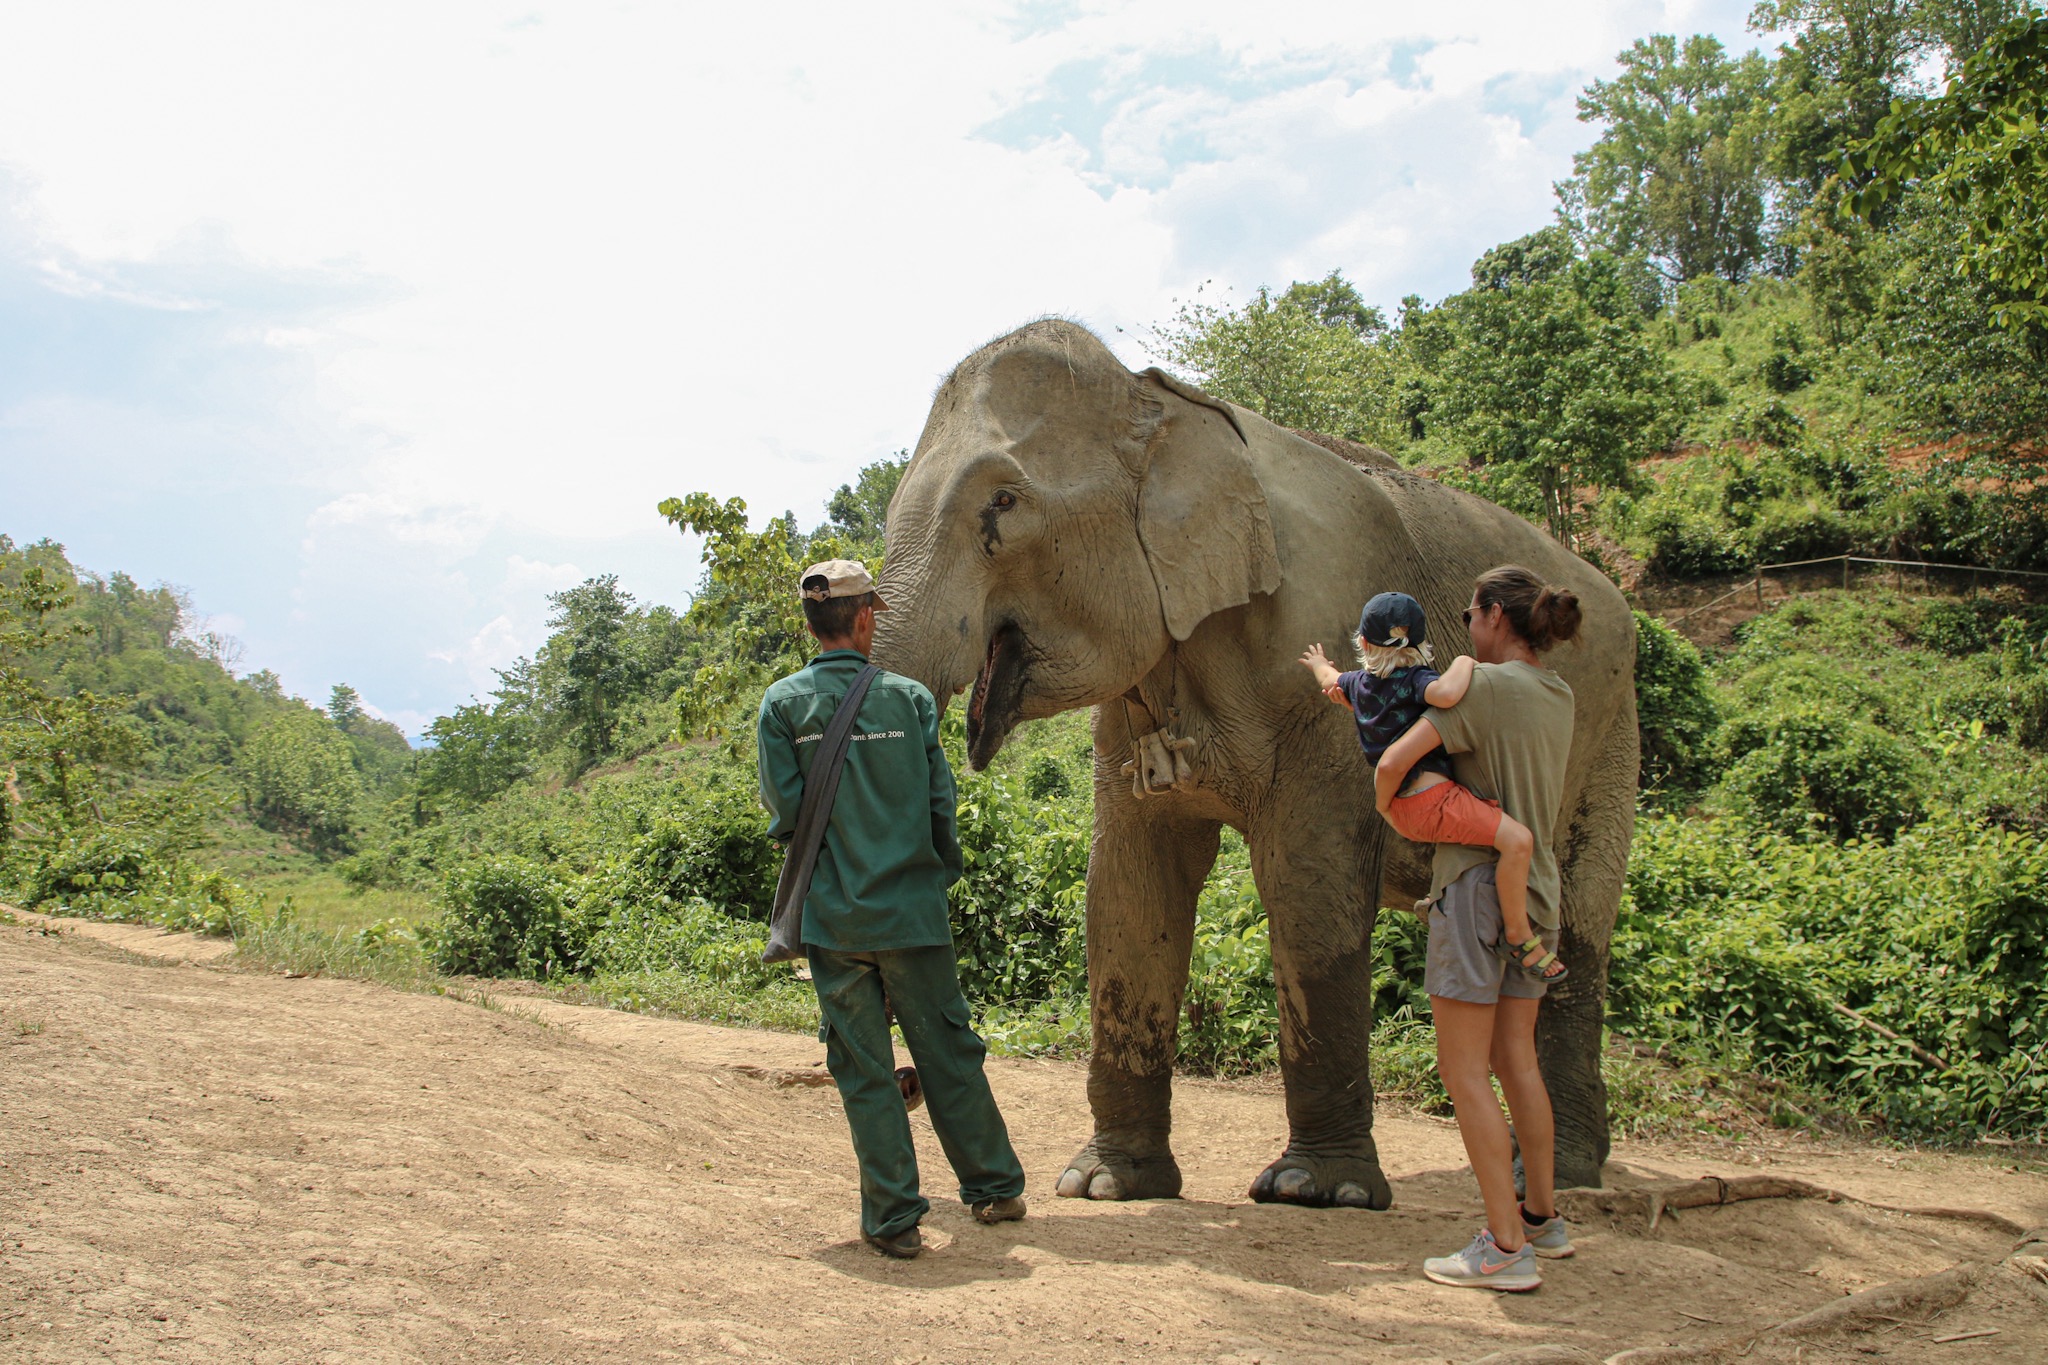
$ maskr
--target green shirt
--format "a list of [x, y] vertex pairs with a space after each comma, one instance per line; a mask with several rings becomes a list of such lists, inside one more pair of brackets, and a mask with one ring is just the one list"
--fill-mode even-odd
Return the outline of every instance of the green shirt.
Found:
[[[820, 856], [803, 908], [803, 942], [840, 952], [865, 952], [952, 944], [946, 889], [963, 871], [955, 824], [955, 786], [938, 738], [937, 709], [928, 690], [916, 681], [884, 671], [875, 678], [861, 703]], [[769, 686], [762, 700], [756, 732], [761, 799], [770, 814], [770, 835], [785, 844], [795, 832], [807, 772], [824, 730], [867, 658], [851, 649], [824, 652], [802, 670]]]
[[[1425, 714], [1451, 754], [1457, 781], [1479, 796], [1500, 802], [1505, 812], [1531, 829], [1534, 845], [1528, 888], [1529, 919], [1542, 929], [1559, 927], [1560, 878], [1553, 837], [1562, 799], [1574, 723], [1574, 702], [1571, 688], [1553, 671], [1518, 661], [1477, 665], [1469, 691], [1454, 708], [1432, 708]], [[1493, 848], [1439, 843], [1433, 856], [1432, 897], [1471, 868], [1498, 858]]]

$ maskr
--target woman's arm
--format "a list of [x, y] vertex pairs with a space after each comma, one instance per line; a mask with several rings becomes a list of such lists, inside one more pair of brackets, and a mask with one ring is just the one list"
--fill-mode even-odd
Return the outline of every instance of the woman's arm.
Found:
[[1430, 706], [1446, 709], [1456, 706], [1465, 696], [1473, 679], [1476, 660], [1470, 655], [1461, 655], [1452, 662], [1437, 679], [1425, 690], [1424, 699]]
[[1422, 718], [1383, 752], [1375, 771], [1375, 805], [1384, 816], [1412, 768], [1422, 757], [1442, 745], [1441, 737], [1428, 718]]

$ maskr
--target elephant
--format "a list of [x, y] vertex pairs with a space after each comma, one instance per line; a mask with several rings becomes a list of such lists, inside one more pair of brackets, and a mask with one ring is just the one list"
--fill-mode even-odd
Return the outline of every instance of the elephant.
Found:
[[1479, 572], [1515, 561], [1580, 595], [1583, 638], [1547, 658], [1575, 690], [1575, 727], [1557, 842], [1563, 878], [1561, 954], [1571, 969], [1540, 1010], [1539, 1053], [1557, 1115], [1559, 1184], [1597, 1185], [1609, 1143], [1600, 1051], [1609, 946], [1633, 824], [1638, 763], [1632, 613], [1600, 572], [1514, 513], [1403, 468], [1382, 451], [1284, 428], [1153, 368], [1134, 374], [1085, 326], [1050, 317], [978, 348], [944, 378], [887, 514], [875, 662], [923, 682], [943, 706], [966, 691], [967, 762], [984, 769], [1019, 723], [1092, 706], [1095, 810], [1084, 905], [1092, 1039], [1087, 1086], [1095, 1133], [1061, 1175], [1059, 1194], [1100, 1199], [1176, 1198], [1183, 1180], [1171, 1146], [1171, 1085], [1198, 898], [1227, 824], [1243, 834], [1268, 922], [1276, 983], [1288, 1143], [1250, 1186], [1253, 1200], [1387, 1209], [1393, 1198], [1374, 1144], [1370, 1063], [1372, 931], [1379, 906], [1409, 908], [1429, 889], [1428, 849], [1403, 842], [1375, 811], [1371, 771], [1346, 714], [1326, 701], [1296, 658], [1309, 642], [1348, 643], [1364, 599], [1394, 588], [1420, 600], [1439, 651], [1469, 651], [1460, 615]]

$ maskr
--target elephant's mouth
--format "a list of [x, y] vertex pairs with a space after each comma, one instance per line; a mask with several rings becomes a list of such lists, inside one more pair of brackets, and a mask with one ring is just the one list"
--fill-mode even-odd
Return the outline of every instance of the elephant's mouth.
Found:
[[970, 766], [977, 771], [983, 770], [999, 751], [1019, 719], [1029, 658], [1027, 638], [1014, 624], [1006, 623], [992, 635], [983, 667], [974, 681], [966, 716], [967, 754]]

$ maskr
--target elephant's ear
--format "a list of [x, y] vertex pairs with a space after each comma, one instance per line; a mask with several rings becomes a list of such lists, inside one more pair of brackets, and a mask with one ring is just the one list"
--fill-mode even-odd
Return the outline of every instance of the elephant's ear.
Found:
[[1249, 458], [1245, 434], [1231, 406], [1153, 368], [1141, 375], [1158, 393], [1163, 415], [1148, 444], [1148, 457], [1139, 499], [1139, 535], [1159, 596], [1165, 623], [1175, 640], [1186, 640], [1209, 614], [1247, 603], [1255, 593], [1272, 593], [1280, 584], [1281, 572], [1266, 498]]

